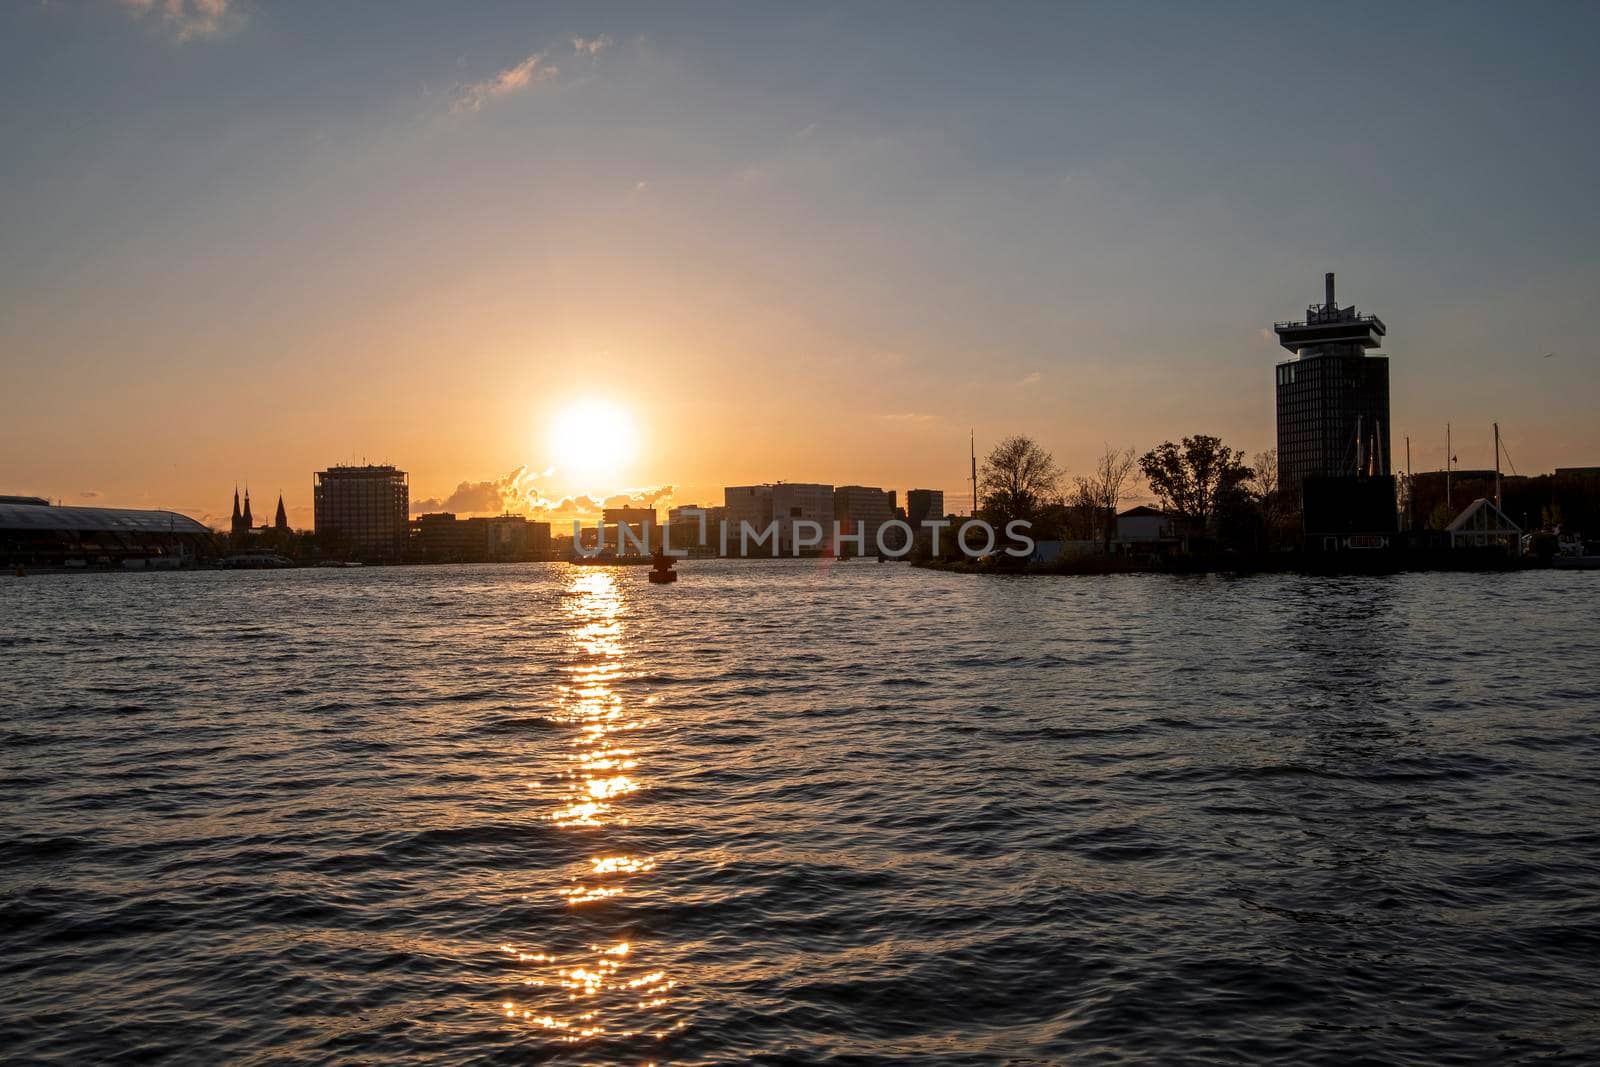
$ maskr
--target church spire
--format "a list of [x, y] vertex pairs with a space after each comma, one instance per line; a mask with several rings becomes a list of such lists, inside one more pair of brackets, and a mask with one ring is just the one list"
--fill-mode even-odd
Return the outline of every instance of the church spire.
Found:
[[242, 525], [245, 530], [249, 530], [253, 527], [253, 523], [248, 486], [246, 486], [244, 497], [243, 511], [241, 519]]
[[240, 497], [238, 488], [236, 484], [233, 499], [233, 505], [230, 528], [230, 532], [235, 535], [239, 534], [241, 530], [242, 517], [240, 505]]
[[281, 531], [288, 531], [289, 527], [285, 508], [282, 495], [280, 490], [274, 525], [276, 530]]

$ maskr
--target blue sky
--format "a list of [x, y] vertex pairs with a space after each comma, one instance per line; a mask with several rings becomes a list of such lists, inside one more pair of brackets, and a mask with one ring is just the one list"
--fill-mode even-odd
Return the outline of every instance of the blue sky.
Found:
[[0, 431], [0, 465], [17, 491], [217, 513], [241, 479], [307, 507], [311, 471], [344, 458], [390, 458], [413, 471], [413, 495], [445, 497], [455, 485], [550, 466], [541, 426], [572, 399], [598, 391], [634, 411], [646, 446], [612, 486], [578, 485], [549, 473], [546, 496], [673, 483], [680, 500], [767, 478], [960, 488], [969, 426], [984, 440], [1027, 431], [1079, 470], [1105, 442], [1147, 449], [1165, 438], [1210, 431], [1251, 452], [1272, 444], [1272, 321], [1299, 315], [1334, 269], [1342, 296], [1388, 321], [1396, 437], [1410, 433], [1418, 468], [1440, 466], [1447, 419], [1465, 466], [1489, 463], [1490, 420], [1499, 419], [1520, 470], [1600, 462], [1599, 387], [1588, 317], [1599, 282], [1596, 7], [1574, 4], [608, 5], [59, 1], [0, 8], [0, 352], [13, 416]]

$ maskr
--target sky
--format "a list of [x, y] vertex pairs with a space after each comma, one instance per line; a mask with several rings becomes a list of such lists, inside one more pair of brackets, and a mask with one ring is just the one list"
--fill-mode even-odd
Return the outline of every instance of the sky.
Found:
[[[1579, 4], [782, 4], [268, 3], [263, 0], [17, 0], [0, 11], [0, 489], [81, 504], [172, 508], [220, 524], [237, 483], [266, 517], [281, 490], [294, 524], [310, 526], [312, 472], [340, 462], [391, 462], [408, 471], [417, 508], [554, 514], [624, 494], [661, 503], [720, 503], [721, 486], [777, 480], [941, 488], [961, 506], [970, 431], [981, 453], [1005, 434], [1031, 434], [1072, 474], [1109, 445], [1139, 449], [1205, 432], [1251, 454], [1274, 444], [1272, 322], [1301, 316], [1335, 270], [1341, 299], [1387, 322], [1395, 456], [1408, 435], [1416, 470], [1443, 466], [1447, 421], [1462, 467], [1489, 467], [1495, 419], [1519, 472], [1600, 463], [1600, 393], [1591, 313], [1600, 285], [1598, 6]], [[580, 451], [558, 431], [591, 410], [632, 445]]]

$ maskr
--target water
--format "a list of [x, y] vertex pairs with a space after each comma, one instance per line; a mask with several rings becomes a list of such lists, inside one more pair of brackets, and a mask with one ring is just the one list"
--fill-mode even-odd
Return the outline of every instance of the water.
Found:
[[80, 1063], [115, 1058], [209, 1062], [962, 1062], [1272, 1060], [1290, 1062], [1593, 1061], [1600, 1056], [1600, 574], [1421, 575], [1347, 580], [1130, 577], [1004, 580], [919, 572], [895, 564], [689, 563], [676, 587], [650, 587], [643, 572], [553, 565], [129, 576], [44, 576], [0, 582], [0, 1059]]

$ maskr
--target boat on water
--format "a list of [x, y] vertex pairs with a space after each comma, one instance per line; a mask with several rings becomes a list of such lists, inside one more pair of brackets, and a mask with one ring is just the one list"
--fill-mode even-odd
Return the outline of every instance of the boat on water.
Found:
[[1589, 570], [1600, 569], [1600, 542], [1567, 541], [1561, 543], [1559, 552], [1550, 561], [1552, 568]]

